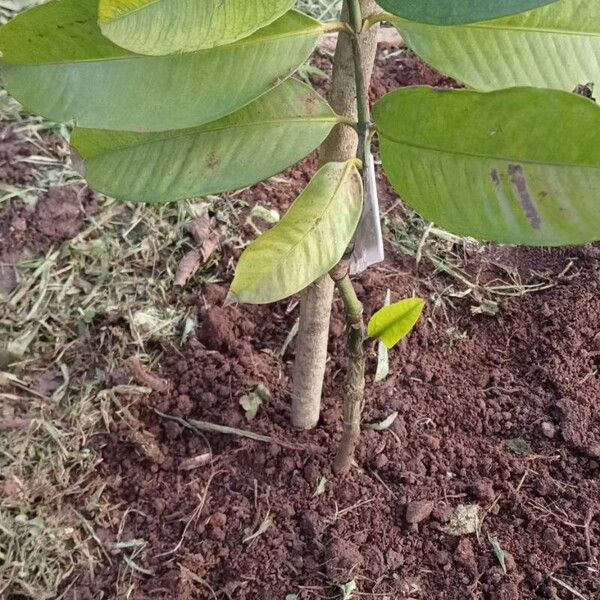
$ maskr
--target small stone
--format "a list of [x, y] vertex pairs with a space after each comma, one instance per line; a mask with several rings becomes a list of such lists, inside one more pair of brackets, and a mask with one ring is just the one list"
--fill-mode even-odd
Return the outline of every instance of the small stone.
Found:
[[320, 539], [324, 530], [324, 526], [320, 517], [315, 511], [307, 510], [302, 514], [300, 522], [300, 527], [303, 534], [311, 541]]
[[495, 586], [499, 584], [503, 580], [505, 576], [503, 571], [500, 567], [494, 566], [487, 573], [487, 579], [489, 583]]
[[406, 363], [404, 368], [405, 372], [409, 377], [413, 375], [416, 371], [416, 366], [413, 365], [409, 363]]
[[504, 552], [505, 558], [505, 566], [508, 573], [514, 572], [515, 571], [517, 567], [515, 559], [513, 555], [509, 552], [505, 550]]
[[398, 570], [404, 563], [404, 555], [397, 551], [392, 549], [388, 551], [386, 559], [387, 566], [389, 570], [394, 571]]
[[586, 453], [589, 457], [596, 458], [600, 458], [600, 444], [594, 444], [587, 446], [585, 449]]
[[341, 338], [344, 334], [346, 328], [346, 324], [343, 320], [331, 317], [330, 326], [330, 333], [333, 338]]
[[15, 231], [19, 232], [23, 232], [27, 230], [27, 224], [25, 219], [21, 217], [14, 217], [11, 223], [11, 228]]
[[435, 554], [434, 559], [437, 564], [441, 566], [448, 565], [451, 561], [451, 555], [446, 551], [441, 550]]
[[183, 431], [183, 427], [177, 423], [172, 421], [168, 421], [164, 424], [165, 436], [170, 440], [174, 440], [180, 437]]
[[565, 542], [559, 534], [557, 530], [552, 526], [548, 526], [543, 533], [543, 540], [547, 547], [552, 550], [556, 552], [560, 552], [564, 548]]
[[375, 460], [375, 464], [376, 468], [381, 469], [385, 468], [387, 465], [389, 461], [387, 455], [382, 453], [383, 454], [378, 455]]
[[469, 573], [477, 573], [477, 563], [473, 546], [471, 539], [467, 537], [463, 537], [460, 541], [454, 553], [454, 557], [455, 561], [464, 567]]
[[478, 500], [485, 502], [492, 502], [496, 499], [496, 495], [491, 481], [487, 480], [480, 480], [471, 485], [470, 490], [474, 497]]
[[167, 506], [167, 502], [162, 498], [154, 498], [152, 502], [152, 503], [157, 514], [161, 515], [165, 510]]
[[556, 434], [556, 426], [549, 422], [543, 422], [541, 425], [541, 429], [544, 436], [550, 439], [554, 438]]
[[215, 528], [221, 528], [225, 526], [227, 521], [227, 517], [224, 513], [216, 512], [211, 516], [210, 521], [210, 525]]
[[433, 517], [440, 523], [448, 523], [451, 519], [454, 513], [453, 507], [448, 504], [443, 503], [436, 507], [433, 513]]
[[408, 504], [405, 517], [408, 524], [417, 524], [422, 522], [429, 518], [433, 511], [435, 505], [430, 501], [416, 501]]
[[226, 538], [226, 533], [223, 529], [219, 528], [213, 528], [210, 533], [210, 537], [214, 540], [219, 542], [223, 542]]
[[364, 559], [357, 545], [349, 540], [343, 539], [335, 539], [325, 548], [325, 559], [326, 563], [325, 568], [328, 578], [335, 583], [347, 583], [352, 577], [353, 572], [361, 567]]
[[194, 404], [188, 395], [183, 394], [178, 397], [177, 402], [177, 407], [183, 416], [189, 416], [194, 408]]
[[512, 582], [505, 582], [495, 593], [495, 595], [492, 595], [493, 600], [519, 600], [520, 596], [519, 589], [516, 583]]
[[310, 484], [316, 484], [320, 478], [320, 474], [318, 468], [313, 464], [308, 464], [303, 471], [304, 479]]
[[430, 435], [425, 435], [423, 439], [425, 444], [431, 449], [436, 451], [440, 449], [441, 445], [441, 443], [440, 439], [434, 436]]

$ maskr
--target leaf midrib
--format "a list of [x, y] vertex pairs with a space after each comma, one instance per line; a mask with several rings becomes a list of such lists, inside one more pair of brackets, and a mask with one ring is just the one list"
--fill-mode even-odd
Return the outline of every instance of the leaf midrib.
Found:
[[427, 151], [466, 157], [493, 160], [499, 160], [516, 163], [571, 168], [583, 168], [598, 169], [598, 166], [578, 163], [552, 162], [519, 158], [488, 154], [451, 150], [434, 146], [429, 146], [396, 138], [390, 135], [379, 131], [380, 136], [396, 144], [403, 145], [408, 147]]
[[101, 20], [99, 17], [98, 21], [99, 25], [109, 25], [113, 23], [121, 20], [137, 13], [150, 7], [165, 1], [163, 0], [153, 0], [150, 2], [145, 3], [147, 4], [140, 5], [135, 9], [127, 12], [123, 11], [116, 17], [111, 18], [107, 20]]
[[[77, 59], [69, 59], [64, 61], [42, 62], [6, 62], [3, 66], [10, 67], [44, 67], [60, 65], [83, 64], [102, 63], [107, 62], [127, 60], [173, 60], [181, 57], [184, 54], [172, 54], [161, 56], [143, 55], [124, 50], [125, 53], [119, 56], [112, 56], [101, 58]], [[311, 37], [311, 34], [317, 38], [322, 27], [319, 23], [311, 28], [308, 28], [266, 37], [252, 39], [252, 35], [237, 42], [218, 47], [204, 49], [194, 52], [184, 53], [191, 57], [206, 52], [215, 52], [221, 50], [236, 49], [259, 44], [268, 44], [282, 40], [294, 38]]]
[[[151, 2], [147, 2], [146, 4], [138, 6], [137, 8], [128, 12], [122, 12], [116, 17], [106, 20], [98, 20], [99, 24], [104, 25], [109, 25], [116, 22], [129, 17], [137, 13], [165, 1], [163, 0], [152, 0]], [[299, 10], [294, 12], [300, 12]], [[260, 29], [260, 27], [257, 28]]]
[[[292, 123], [326, 123], [330, 122], [336, 124], [341, 122], [341, 118], [335, 114], [330, 117], [307, 118], [303, 117], [292, 118], [276, 120], [256, 121], [250, 123], [246, 123], [231, 125], [223, 125], [216, 127], [205, 128], [203, 127], [196, 130], [182, 130], [180, 134], [148, 141], [137, 144], [133, 144], [121, 147], [115, 150], [111, 150], [103, 151], [97, 154], [83, 156], [84, 160], [88, 160], [97, 159], [107, 154], [114, 154], [156, 144], [167, 142], [181, 138], [198, 136], [207, 133], [212, 133], [225, 130], [231, 130], [282, 124], [286, 125]], [[144, 135], [143, 132], [138, 135]], [[85, 130], [85, 128], [80, 129]]]
[[412, 29], [415, 30], [421, 27], [435, 27], [439, 29], [446, 30], [459, 29], [484, 30], [501, 31], [511, 33], [533, 33], [557, 35], [585, 37], [600, 37], [600, 32], [581, 32], [573, 30], [569, 30], [545, 28], [539, 28], [520, 26], [511, 26], [507, 24], [497, 25], [483, 23], [465, 24], [459, 24], [447, 26], [419, 23], [413, 21], [401, 19], [395, 19], [398, 28]]

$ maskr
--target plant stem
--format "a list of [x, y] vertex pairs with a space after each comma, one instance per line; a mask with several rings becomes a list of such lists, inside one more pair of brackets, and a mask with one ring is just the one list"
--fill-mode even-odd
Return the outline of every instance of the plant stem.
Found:
[[357, 156], [366, 166], [366, 156], [370, 125], [370, 110], [368, 94], [368, 89], [365, 82], [363, 54], [358, 35], [360, 35], [363, 25], [362, 13], [359, 0], [348, 0], [349, 21], [354, 31], [352, 40], [354, 67], [356, 86], [357, 119], [358, 123], [357, 128], [359, 138]]
[[362, 29], [362, 11], [359, 0], [348, 0], [349, 23], [354, 33], [360, 34]]
[[355, 448], [360, 436], [360, 424], [364, 394], [366, 357], [364, 344], [366, 335], [363, 313], [363, 306], [358, 297], [348, 274], [349, 270], [347, 262], [341, 262], [330, 273], [343, 300], [345, 309], [348, 329], [348, 361], [343, 411], [343, 431], [341, 443], [334, 461], [333, 469], [336, 474], [345, 474], [350, 470], [354, 456]]
[[[328, 346], [330, 317], [334, 288], [333, 279], [327, 274], [302, 292], [300, 307], [300, 320], [296, 346], [296, 356], [293, 371], [291, 421], [295, 428], [308, 429], [316, 426], [319, 419], [321, 396], [326, 365]], [[333, 71], [328, 98], [330, 104], [337, 114], [345, 116], [354, 123], [357, 113], [354, 60], [352, 34], [348, 33], [350, 26], [348, 22], [348, 6], [346, 1], [341, 18], [348, 24], [339, 35], [333, 66]], [[358, 136], [353, 126], [339, 124], [320, 147], [320, 164], [345, 161], [356, 157]], [[361, 70], [364, 74], [365, 85], [370, 79], [376, 53], [377, 39], [377, 26], [359, 35], [364, 63]], [[362, 16], [378, 14], [381, 10], [374, 0], [359, 0]]]
[[[362, 304], [358, 298], [349, 276], [348, 262], [342, 261], [330, 273], [343, 300], [344, 304], [348, 329], [348, 361], [343, 411], [343, 432], [341, 442], [333, 465], [335, 474], [346, 474], [351, 468], [356, 445], [360, 436], [360, 426], [365, 384], [366, 356], [364, 345], [366, 334]], [[368, 92], [365, 77], [365, 63], [359, 37], [363, 27], [363, 17], [359, 0], [347, 0], [349, 22], [353, 29], [352, 43], [356, 97], [357, 128], [358, 136], [357, 156], [363, 163], [363, 179], [367, 166], [367, 161], [370, 151], [370, 110]]]

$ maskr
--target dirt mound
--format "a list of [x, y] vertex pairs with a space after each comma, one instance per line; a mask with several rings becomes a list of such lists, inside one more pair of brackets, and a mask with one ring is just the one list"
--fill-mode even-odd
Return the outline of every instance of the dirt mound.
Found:
[[[395, 411], [398, 416], [388, 431], [365, 430], [357, 455], [358, 466], [346, 479], [335, 479], [329, 466], [340, 431], [339, 390], [343, 383], [344, 355], [343, 338], [333, 339], [322, 421], [317, 431], [293, 434], [288, 427], [287, 366], [277, 359], [292, 321], [284, 307], [220, 308], [211, 303], [223, 296], [223, 288], [206, 287], [201, 339], [167, 352], [160, 374], [171, 382], [171, 392], [138, 399], [129, 408], [140, 430], [149, 431], [164, 460], [154, 462], [131, 431], [131, 425], [114, 424], [101, 469], [112, 504], [130, 510], [118, 540], [143, 539], [147, 544], [138, 562], [154, 574], [140, 582], [136, 598], [168, 597], [166, 590], [182, 598], [211, 598], [208, 585], [225, 598], [277, 600], [295, 592], [302, 597], [329, 597], [330, 583], [354, 581], [366, 597], [421, 598], [445, 600], [488, 599], [568, 598], [564, 588], [554, 577], [594, 599], [600, 592], [597, 572], [587, 566], [598, 560], [600, 465], [596, 454], [599, 391], [597, 345], [600, 328], [599, 267], [594, 259], [579, 258], [574, 277], [545, 292], [506, 301], [498, 318], [472, 317], [468, 300], [457, 311], [452, 334], [430, 302], [427, 318], [402, 348], [392, 353], [392, 374], [386, 382], [368, 385], [365, 422], [379, 422]], [[394, 297], [404, 296], [421, 286], [416, 276], [385, 279], [375, 270], [361, 279], [362, 293], [373, 309], [390, 285]], [[270, 443], [190, 430], [157, 414], [154, 409], [176, 417], [188, 417], [272, 436]], [[260, 383], [271, 392], [255, 420], [248, 422], [239, 401]], [[460, 506], [476, 506], [478, 534], [453, 535]], [[529, 250], [524, 254], [542, 269], [545, 261], [568, 260], [568, 251]], [[384, 270], [405, 273], [412, 270], [407, 258], [390, 257]], [[213, 461], [189, 472], [180, 466], [211, 452]], [[497, 544], [504, 559], [501, 564], [490, 540]]]
[[50, 247], [73, 237], [82, 229], [85, 217], [95, 213], [98, 207], [98, 197], [86, 187], [82, 185], [61, 185], [51, 188], [35, 202], [39, 176], [33, 156], [37, 151], [48, 157], [64, 156], [64, 142], [56, 135], [48, 135], [35, 144], [16, 133], [13, 125], [0, 126], [0, 181], [11, 190], [22, 191], [24, 195], [30, 194], [32, 202], [25, 202], [17, 194], [0, 205], [0, 263], [13, 264], [25, 255], [36, 256], [42, 253]]

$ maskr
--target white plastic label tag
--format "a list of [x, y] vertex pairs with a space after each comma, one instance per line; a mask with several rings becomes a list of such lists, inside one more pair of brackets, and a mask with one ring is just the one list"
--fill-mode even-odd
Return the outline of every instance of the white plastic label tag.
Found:
[[363, 210], [355, 238], [355, 248], [350, 260], [350, 274], [357, 274], [366, 270], [369, 266], [382, 262], [385, 258], [384, 254], [383, 235], [381, 226], [375, 167], [373, 156], [369, 155], [364, 173], [364, 203]]

